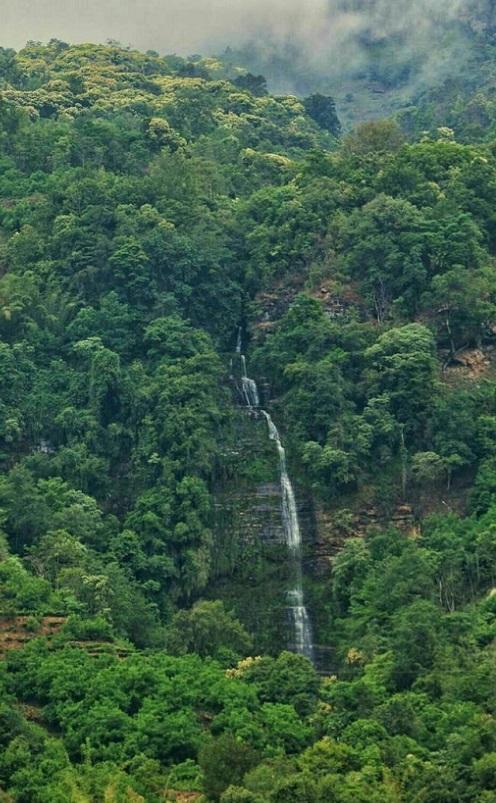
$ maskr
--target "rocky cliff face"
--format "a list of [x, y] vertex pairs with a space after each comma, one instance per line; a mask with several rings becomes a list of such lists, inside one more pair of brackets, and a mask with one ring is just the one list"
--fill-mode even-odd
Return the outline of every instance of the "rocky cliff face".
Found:
[[13, 616], [0, 616], [0, 659], [5, 657], [6, 653], [11, 650], [18, 650], [25, 646], [30, 640], [43, 636], [49, 640], [58, 633], [66, 621], [66, 617], [56, 616], [47, 616], [37, 619], [31, 616]]
[[276, 456], [267, 436], [266, 424], [258, 414], [250, 413], [240, 406], [235, 410], [229, 431], [225, 433], [224, 462], [215, 487], [214, 546], [213, 580], [207, 593], [210, 597], [224, 600], [227, 606], [233, 609], [254, 636], [256, 652], [274, 652], [285, 647], [284, 636], [284, 585], [286, 570], [285, 561], [286, 553], [281, 515], [281, 499]]
[[[290, 559], [283, 522], [279, 459], [275, 442], [269, 438], [266, 418], [260, 412], [250, 411], [240, 406], [235, 413], [225, 448], [226, 464], [217, 484], [214, 530], [214, 568], [215, 580], [208, 591], [210, 596], [222, 599], [232, 607], [254, 635], [257, 651], [276, 652], [291, 646], [288, 624], [288, 589], [292, 587], [294, 566]], [[299, 524], [303, 541], [302, 560], [305, 587], [310, 583], [313, 570], [315, 527], [311, 497], [296, 486], [295, 491]]]
[[[278, 457], [274, 441], [269, 439], [266, 420], [260, 411], [247, 409], [242, 403], [242, 394], [233, 379], [233, 398], [238, 401], [221, 450], [222, 464], [219, 469], [215, 492], [213, 581], [208, 590], [209, 597], [223, 600], [236, 614], [254, 636], [256, 653], [275, 653], [291, 647], [291, 628], [288, 619], [288, 590], [291, 586], [291, 567], [282, 519], [282, 504]], [[319, 602], [320, 594], [330, 581], [334, 559], [348, 538], [365, 536], [367, 532], [394, 526], [412, 537], [416, 536], [414, 509], [408, 504], [392, 505], [388, 512], [358, 497], [347, 500], [351, 508], [337, 508], [317, 500], [303, 482], [297, 481], [290, 465], [303, 544], [303, 570], [305, 598], [314, 631], [316, 665], [325, 672], [332, 671], [333, 655], [329, 624]]]
[[413, 508], [410, 504], [400, 503], [395, 506], [392, 513], [386, 515], [373, 505], [359, 507], [355, 510], [343, 509], [327, 509], [320, 503], [315, 505], [315, 521], [314, 564], [316, 575], [325, 577], [331, 574], [333, 561], [348, 538], [359, 538], [364, 537], [370, 532], [387, 529], [393, 527], [412, 537], [418, 535]]
[[[235, 409], [230, 430], [226, 433], [222, 451], [223, 463], [215, 488], [214, 555], [214, 580], [207, 591], [210, 597], [223, 599], [236, 613], [254, 636], [256, 651], [274, 653], [291, 647], [291, 628], [288, 619], [288, 589], [292, 587], [291, 571], [295, 569], [288, 553], [282, 517], [282, 501], [278, 455], [275, 441], [269, 438], [266, 416], [252, 403], [246, 396], [241, 373], [246, 366], [240, 353], [242, 336], [238, 338], [238, 350], [231, 362], [231, 385]], [[313, 584], [328, 581], [331, 570], [330, 556], [338, 549], [336, 538], [322, 527], [315, 513], [315, 499], [303, 483], [294, 482], [292, 466], [288, 466], [296, 498], [298, 518], [302, 539], [303, 593], [313, 620], [312, 601], [319, 599]], [[284, 284], [258, 297], [258, 316], [251, 329], [252, 338], [262, 338], [287, 310], [303, 287], [302, 282], [296, 279], [289, 284]], [[321, 295], [330, 316], [344, 315], [352, 299], [340, 300], [330, 287], [321, 288]], [[260, 404], [272, 413], [277, 424], [277, 411], [271, 411], [271, 383], [257, 377], [257, 387]], [[328, 647], [316, 644], [316, 655], [318, 663]]]
[[[210, 597], [223, 599], [236, 613], [254, 635], [256, 652], [275, 652], [291, 646], [288, 624], [288, 592], [291, 568], [281, 513], [282, 502], [277, 452], [274, 441], [269, 439], [266, 419], [256, 406], [259, 401], [269, 411], [271, 407], [270, 378], [265, 383], [257, 377], [257, 398], [253, 403], [244, 395], [239, 363], [245, 368], [242, 355], [237, 352], [232, 361], [231, 380], [235, 409], [230, 430], [225, 433], [224, 462], [217, 481], [214, 532], [214, 579], [208, 591]], [[331, 578], [334, 560], [348, 538], [365, 536], [369, 531], [396, 527], [412, 538], [417, 535], [414, 511], [411, 505], [390, 500], [387, 511], [358, 493], [345, 501], [349, 508], [337, 508], [334, 500], [317, 499], [310, 488], [305, 486], [305, 475], [295, 482], [295, 466], [288, 465], [296, 497], [299, 523], [303, 543], [302, 558], [305, 602], [314, 625], [317, 661], [324, 667], [332, 666], [332, 645], [322, 642], [328, 640], [330, 629], [319, 601]], [[258, 316], [251, 328], [252, 339], [262, 338], [287, 310], [303, 286], [296, 280], [288, 285], [283, 285], [258, 297]], [[344, 298], [330, 282], [317, 286], [313, 292], [323, 303], [328, 314], [334, 318], [360, 313], [360, 299], [350, 291]], [[291, 433], [281, 433], [285, 447], [291, 444]], [[275, 408], [271, 413], [276, 424], [279, 417]]]

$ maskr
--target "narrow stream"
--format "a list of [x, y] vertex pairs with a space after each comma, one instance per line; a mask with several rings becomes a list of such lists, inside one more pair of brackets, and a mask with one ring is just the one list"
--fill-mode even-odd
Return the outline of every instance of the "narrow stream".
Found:
[[257, 385], [247, 374], [246, 360], [242, 352], [242, 336], [239, 330], [236, 351], [241, 361], [241, 386], [244, 403], [249, 410], [258, 410], [267, 422], [269, 438], [275, 442], [278, 451], [282, 504], [282, 516], [285, 539], [291, 563], [291, 574], [294, 585], [287, 593], [288, 607], [292, 630], [291, 642], [296, 652], [303, 655], [314, 662], [314, 648], [311, 622], [304, 602], [302, 560], [302, 542], [294, 490], [288, 473], [285, 451], [277, 428], [268, 412], [261, 408]]

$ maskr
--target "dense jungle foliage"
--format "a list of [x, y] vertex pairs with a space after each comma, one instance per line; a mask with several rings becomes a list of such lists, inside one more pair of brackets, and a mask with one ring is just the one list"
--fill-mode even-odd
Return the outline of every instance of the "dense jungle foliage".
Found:
[[[0, 626], [0, 800], [39, 803], [199, 800], [235, 803], [489, 803], [496, 799], [495, 667], [496, 587], [496, 145], [488, 134], [460, 144], [436, 118], [432, 135], [408, 139], [393, 120], [365, 124], [342, 138], [332, 98], [271, 97], [259, 75], [229, 75], [218, 60], [187, 61], [109, 46], [70, 46], [54, 40], [45, 47], [31, 42], [21, 53], [0, 49]], [[304, 657], [287, 652], [260, 655], [242, 604], [235, 604], [244, 556], [228, 568], [216, 555], [215, 484], [233, 474], [237, 405], [228, 373], [239, 325], [250, 342], [251, 372], [270, 386], [273, 413], [283, 431], [291, 465], [315, 503], [334, 514], [346, 538], [325, 578], [308, 582], [321, 638], [333, 648], [333, 667], [322, 677]], [[353, 508], [364, 497], [388, 515], [405, 499], [418, 513], [410, 533], [385, 527], [357, 535], [350, 523]], [[212, 597], [219, 577], [233, 589], [232, 607]], [[479, 353], [478, 371], [455, 367], [463, 353]], [[266, 295], [284, 300], [267, 321]]]

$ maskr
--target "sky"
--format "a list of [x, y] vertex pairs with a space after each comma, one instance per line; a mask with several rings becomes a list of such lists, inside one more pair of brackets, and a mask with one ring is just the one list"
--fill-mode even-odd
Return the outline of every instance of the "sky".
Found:
[[0, 0], [0, 45], [20, 48], [29, 39], [45, 41], [53, 37], [72, 42], [90, 41], [99, 42], [112, 38], [141, 49], [154, 49], [160, 52], [187, 54], [213, 52], [230, 44], [238, 45], [255, 36], [262, 36], [269, 31], [275, 43], [292, 39], [304, 46], [317, 58], [320, 52], [338, 42], [348, 41], [359, 35], [365, 25], [378, 36], [399, 29], [409, 29], [413, 38], [424, 37], [442, 20], [454, 15], [467, 0]]
[[[244, 40], [247, 29], [275, 22], [280, 15], [285, 17], [287, 26], [291, 27], [297, 5], [294, 1], [268, 0], [265, 4], [255, 0], [0, 0], [0, 42], [2, 46], [20, 48], [29, 39], [42, 40], [57, 38], [70, 42], [101, 41], [112, 38], [141, 49], [155, 49], [161, 52], [191, 53], [216, 49], [232, 40], [236, 42]], [[325, 6], [325, 0], [308, 0], [305, 12], [315, 17], [316, 10]]]

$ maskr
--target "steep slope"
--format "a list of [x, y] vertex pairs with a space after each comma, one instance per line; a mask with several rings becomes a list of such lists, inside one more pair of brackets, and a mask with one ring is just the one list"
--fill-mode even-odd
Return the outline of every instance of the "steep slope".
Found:
[[[0, 603], [3, 619], [23, 628], [23, 649], [7, 650], [0, 675], [0, 797], [16, 801], [158, 801], [201, 798], [222, 803], [489, 801], [494, 791], [494, 701], [496, 446], [496, 380], [493, 367], [496, 296], [495, 248], [496, 158], [492, 144], [458, 144], [446, 130], [408, 145], [394, 122], [368, 123], [339, 143], [310, 117], [296, 97], [274, 98], [204, 72], [203, 65], [119, 48], [53, 43], [2, 53], [0, 115]], [[307, 608], [317, 643], [329, 649], [334, 674], [322, 680], [306, 657], [288, 651], [287, 608]], [[249, 371], [271, 420], [260, 416], [236, 347], [240, 325]], [[297, 513], [303, 549], [287, 558]], [[293, 530], [281, 528], [281, 488], [285, 496]], [[298, 604], [288, 605], [287, 589], [298, 591]], [[303, 577], [293, 572], [302, 556]]]

